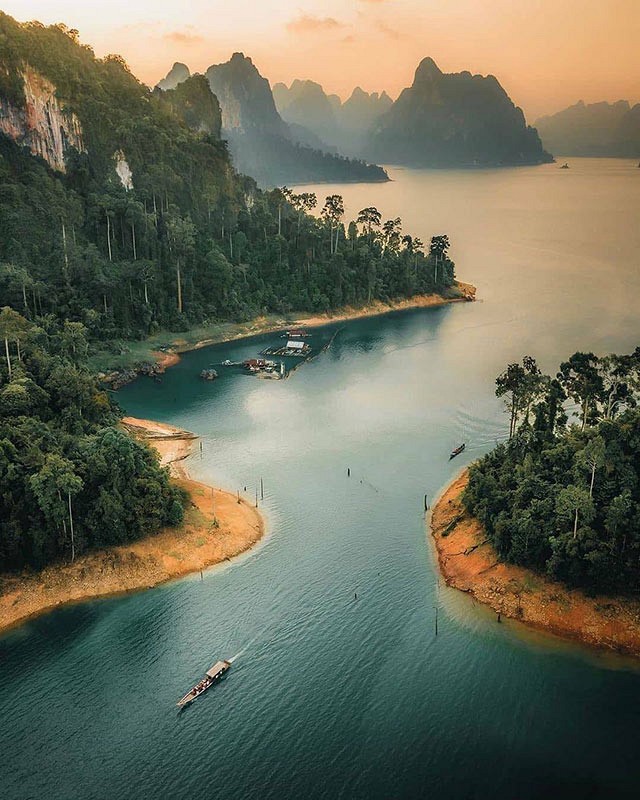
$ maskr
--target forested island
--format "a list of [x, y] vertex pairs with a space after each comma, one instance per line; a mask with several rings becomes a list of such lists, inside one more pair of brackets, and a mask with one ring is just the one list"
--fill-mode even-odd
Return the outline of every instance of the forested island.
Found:
[[[440, 503], [436, 535], [442, 569], [455, 585], [466, 589], [501, 612], [561, 633], [597, 641], [594, 631], [601, 625], [602, 644], [640, 653], [640, 499], [640, 347], [630, 354], [599, 357], [592, 353], [577, 352], [560, 365], [556, 376], [543, 375], [533, 357], [509, 365], [496, 381], [496, 394], [504, 399], [509, 417], [509, 439], [470, 467], [466, 478], [445, 496], [448, 507]], [[590, 605], [601, 610], [588, 624], [580, 614], [572, 629], [571, 606]], [[614, 610], [620, 629], [616, 631], [611, 616]], [[509, 566], [525, 567], [525, 571], [512, 571]], [[559, 603], [557, 619], [552, 607]]]

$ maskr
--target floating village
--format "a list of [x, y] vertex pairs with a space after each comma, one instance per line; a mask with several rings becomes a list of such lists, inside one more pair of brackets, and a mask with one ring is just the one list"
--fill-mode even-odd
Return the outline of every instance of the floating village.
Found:
[[[234, 362], [227, 359], [215, 367], [226, 368], [230, 367], [241, 368], [248, 374], [265, 379], [279, 380], [288, 377], [298, 365], [288, 366], [284, 359], [298, 359], [303, 360], [309, 357], [312, 351], [311, 345], [306, 340], [312, 335], [303, 329], [292, 329], [281, 332], [280, 339], [285, 341], [268, 346], [258, 353], [256, 357], [247, 359], [241, 362]], [[200, 378], [211, 382], [219, 377], [218, 369], [212, 367], [201, 370]]]

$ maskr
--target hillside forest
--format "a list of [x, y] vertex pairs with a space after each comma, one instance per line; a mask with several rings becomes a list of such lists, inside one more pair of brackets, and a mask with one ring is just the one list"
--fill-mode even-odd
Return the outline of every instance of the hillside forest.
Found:
[[[153, 92], [139, 82], [118, 55], [98, 59], [73, 30], [61, 25], [20, 24], [0, 12], [0, 99], [5, 133], [0, 133], [0, 474], [0, 570], [40, 567], [55, 560], [71, 560], [88, 549], [124, 542], [180, 522], [184, 500], [150, 450], [117, 427], [121, 412], [85, 365], [92, 350], [166, 330], [183, 331], [197, 323], [248, 319], [263, 312], [315, 311], [426, 292], [446, 292], [455, 280], [447, 235], [434, 236], [428, 246], [404, 231], [400, 219], [385, 220], [375, 207], [362, 208], [356, 219], [347, 223], [342, 197], [330, 194], [322, 203], [313, 193], [288, 189], [260, 190], [253, 179], [235, 172], [220, 132], [220, 108], [204, 76], [193, 76], [174, 90]], [[75, 142], [64, 140], [64, 169], [54, 169], [44, 156], [33, 154], [33, 131], [24, 124], [34, 108], [27, 96], [37, 90], [47, 100], [48, 111], [75, 133]], [[7, 126], [24, 137], [6, 135]]]

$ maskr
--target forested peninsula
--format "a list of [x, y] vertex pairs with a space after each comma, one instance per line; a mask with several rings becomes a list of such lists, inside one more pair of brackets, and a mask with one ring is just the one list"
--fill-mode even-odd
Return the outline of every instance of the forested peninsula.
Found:
[[295, 312], [318, 317], [345, 308], [382, 310], [409, 302], [445, 302], [468, 294], [457, 287], [446, 234], [435, 234], [427, 245], [403, 230], [400, 218], [385, 220], [378, 208], [366, 207], [347, 223], [342, 197], [334, 193], [321, 202], [314, 194], [282, 188], [262, 192], [251, 177], [237, 174], [222, 136], [220, 105], [204, 76], [194, 75], [174, 89], [153, 91], [139, 82], [118, 55], [98, 59], [73, 28], [20, 22], [0, 12], [0, 311], [0, 574], [42, 569], [53, 564], [72, 564], [92, 551], [124, 545], [171, 527], [184, 531], [185, 508], [191, 508], [185, 487], [176, 485], [147, 444], [134, 438], [119, 424], [122, 412], [95, 372], [156, 336], [186, 336], [225, 326], [251, 328], [256, 317], [285, 317]]
[[470, 467], [466, 476], [450, 487], [433, 511], [432, 528], [444, 577], [505, 616], [590, 643], [640, 655], [640, 409], [640, 347], [630, 354], [599, 357], [592, 353], [576, 353], [561, 364], [555, 378], [542, 373], [533, 357], [510, 365], [496, 380], [496, 395], [505, 399], [510, 424], [509, 439]]

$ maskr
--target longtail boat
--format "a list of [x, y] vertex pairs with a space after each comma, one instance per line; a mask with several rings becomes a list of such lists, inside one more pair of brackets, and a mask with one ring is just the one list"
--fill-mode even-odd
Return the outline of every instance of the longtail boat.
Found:
[[449, 460], [453, 459], [454, 458], [465, 450], [466, 445], [467, 444], [463, 443], [457, 447], [451, 452]]
[[183, 697], [178, 701], [177, 706], [182, 708], [188, 705], [209, 688], [230, 668], [232, 662], [227, 660], [223, 660], [215, 663], [206, 673], [205, 677], [197, 684]]

